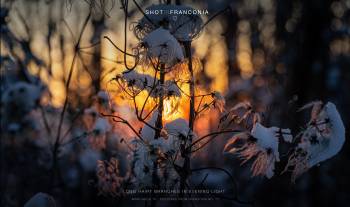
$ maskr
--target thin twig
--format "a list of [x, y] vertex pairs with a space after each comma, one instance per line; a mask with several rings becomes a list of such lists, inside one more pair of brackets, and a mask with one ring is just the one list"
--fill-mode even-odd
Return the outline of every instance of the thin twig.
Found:
[[209, 18], [202, 26], [200, 30], [201, 32], [205, 27], [206, 26], [213, 20], [218, 16], [222, 14], [228, 10], [232, 11], [231, 10], [231, 9], [229, 6], [225, 8], [224, 9], [219, 11]]
[[59, 150], [60, 145], [61, 131], [65, 113], [67, 109], [68, 105], [69, 88], [73, 72], [73, 70], [78, 52], [78, 48], [83, 34], [90, 18], [91, 16], [91, 10], [90, 10], [88, 15], [85, 20], [82, 28], [77, 41], [74, 48], [74, 54], [71, 65], [69, 71], [68, 78], [65, 87], [66, 91], [66, 95], [64, 103], [63, 108], [60, 115], [59, 122], [57, 130], [57, 134], [54, 145], [53, 152], [53, 163], [51, 179], [52, 183], [50, 184], [54, 185], [55, 177], [55, 171], [57, 167], [58, 152]]
[[213, 132], [201, 137], [191, 144], [189, 147], [193, 147], [196, 144], [200, 142], [208, 137], [211, 137], [211, 139], [202, 145], [198, 148], [195, 150], [191, 152], [193, 152], [197, 151], [202, 148], [211, 141], [219, 135], [227, 133], [238, 133], [243, 131], [237, 130], [223, 130], [225, 131], [221, 131]]
[[199, 168], [191, 169], [192, 172], [195, 172], [200, 171], [213, 169], [214, 170], [218, 170], [225, 173], [229, 178], [233, 185], [235, 190], [235, 194], [234, 198], [232, 198], [224, 196], [220, 196], [216, 195], [216, 197], [222, 198], [227, 200], [231, 200], [236, 202], [240, 204], [252, 205], [253, 202], [249, 202], [240, 200], [238, 196], [239, 191], [238, 186], [238, 184], [236, 180], [232, 174], [227, 170], [223, 168], [212, 166], [208, 166], [210, 167], [203, 167]]
[[117, 46], [108, 36], [104, 36], [104, 38], [108, 40], [116, 49], [124, 54], [132, 57], [136, 57], [136, 56], [130, 53], [127, 53], [126, 50], [124, 51]]
[[137, 0], [133, 0], [134, 3], [138, 9], [149, 22], [154, 26], [155, 26], [155, 25], [151, 19], [147, 16], [140, 6], [136, 1]]
[[[140, 140], [144, 142], [144, 140], [141, 136], [129, 122], [125, 119], [119, 116], [110, 114], [103, 114], [103, 113], [100, 115], [107, 117], [112, 117], [113, 119], [113, 121], [125, 124], [126, 125], [131, 129]], [[118, 119], [120, 120], [117, 120]]]

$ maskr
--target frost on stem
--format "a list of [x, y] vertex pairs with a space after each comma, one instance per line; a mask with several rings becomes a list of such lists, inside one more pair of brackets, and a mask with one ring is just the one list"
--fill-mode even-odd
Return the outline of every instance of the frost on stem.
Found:
[[149, 60], [153, 62], [154, 65], [161, 64], [165, 64], [165, 66], [170, 67], [184, 60], [183, 52], [181, 46], [174, 36], [170, 34], [168, 30], [162, 28], [158, 28], [145, 36], [140, 44], [144, 49], [141, 53], [141, 60], [147, 64]]
[[312, 107], [311, 118], [306, 129], [302, 132], [300, 141], [293, 154], [289, 158], [285, 171], [292, 167], [292, 180], [294, 182], [302, 174], [315, 165], [332, 157], [340, 151], [345, 141], [345, 129], [339, 113], [333, 103], [329, 102], [323, 106], [322, 102], [313, 102], [303, 107], [301, 110]]
[[[280, 131], [286, 131], [285, 129], [281, 129], [277, 127], [266, 128], [259, 123], [255, 123], [253, 129], [249, 132], [244, 132], [237, 135], [230, 139], [225, 146], [224, 150], [226, 153], [237, 154], [239, 158], [243, 159], [242, 164], [253, 158], [255, 158], [251, 168], [253, 176], [257, 176], [262, 175], [266, 176], [267, 178], [271, 178], [274, 174], [275, 162], [279, 162], [280, 158], [279, 159], [278, 142], [279, 144]], [[240, 146], [235, 146], [239, 140], [243, 142]]]
[[173, 14], [174, 11], [190, 11], [194, 10], [190, 7], [179, 5], [172, 5], [160, 4], [158, 5], [152, 5], [145, 10], [148, 11], [162, 11], [162, 14], [148, 14], [138, 21], [134, 29], [135, 36], [139, 39], [143, 39], [147, 34], [160, 27], [164, 27], [169, 29], [170, 33], [176, 37], [179, 41], [190, 41], [196, 37], [200, 33], [203, 22], [198, 14]]
[[111, 157], [110, 161], [106, 161], [98, 160], [97, 163], [97, 172], [98, 184], [99, 194], [106, 195], [116, 196], [120, 196], [122, 191], [122, 184], [124, 180], [124, 178], [120, 176], [119, 169], [119, 161], [115, 158]]
[[161, 85], [159, 79], [153, 77], [149, 75], [145, 74], [138, 73], [138, 72], [133, 70], [133, 71], [123, 73], [123, 74], [117, 77], [118, 80], [122, 80], [123, 86], [124, 89], [129, 91], [130, 88], [131, 90], [129, 94], [130, 94], [144, 90], [149, 92], [151, 97], [156, 98], [161, 96], [166, 97], [178, 97], [182, 96], [180, 90], [175, 81], [171, 80], [167, 80], [163, 85]]

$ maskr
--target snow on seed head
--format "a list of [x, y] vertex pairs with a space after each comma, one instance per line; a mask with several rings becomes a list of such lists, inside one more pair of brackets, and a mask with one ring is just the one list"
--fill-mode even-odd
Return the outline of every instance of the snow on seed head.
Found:
[[[278, 133], [276, 133], [277, 127], [268, 128], [264, 126], [259, 123], [256, 123], [251, 131], [238, 134], [229, 140], [226, 145], [224, 150], [226, 153], [235, 154], [244, 161], [241, 162], [244, 163], [251, 159], [255, 158], [251, 167], [253, 177], [254, 176], [263, 175], [270, 179], [274, 174], [275, 162], [279, 162], [280, 158], [279, 157], [278, 145], [279, 141]], [[239, 141], [244, 142], [240, 146], [236, 146]]]
[[167, 97], [178, 97], [182, 96], [180, 90], [175, 81], [171, 80], [167, 80], [164, 84], [160, 84], [160, 83], [159, 79], [146, 74], [143, 74], [133, 70], [133, 71], [124, 72], [122, 75], [118, 76], [118, 80], [122, 80], [123, 84], [123, 88], [124, 86], [126, 91], [130, 86], [132, 89], [131, 93], [144, 90], [149, 92], [151, 97], [156, 98], [162, 96], [160, 95]]
[[32, 84], [24, 82], [17, 82], [12, 85], [5, 91], [1, 101], [7, 110], [12, 109], [14, 110], [10, 110], [13, 116], [15, 114], [23, 115], [27, 114], [29, 112], [37, 106], [38, 106], [43, 90], [41, 86], [39, 86]]
[[304, 132], [302, 133], [300, 142], [293, 153], [289, 158], [285, 171], [292, 167], [292, 182], [302, 174], [312, 167], [323, 161], [324, 161], [336, 155], [341, 149], [345, 141], [345, 128], [339, 113], [334, 104], [329, 101], [325, 106], [320, 102], [312, 102], [311, 107], [312, 105], [311, 118]]
[[147, 59], [154, 59], [161, 64], [165, 64], [168, 67], [175, 65], [175, 64], [184, 60], [184, 57], [182, 49], [179, 43], [174, 36], [170, 34], [169, 30], [163, 29], [164, 28], [159, 28], [147, 34], [143, 39], [141, 46], [145, 48], [145, 55]]
[[109, 97], [107, 92], [105, 91], [99, 91], [96, 96], [97, 100], [99, 104], [105, 107], [108, 107], [109, 105]]
[[111, 126], [108, 121], [109, 120], [107, 120], [103, 118], [98, 118], [96, 121], [93, 129], [94, 133], [98, 135], [107, 133], [108, 132], [111, 130]]
[[97, 118], [95, 122], [92, 130], [92, 134], [88, 137], [88, 140], [90, 144], [93, 149], [102, 149], [106, 148], [106, 143], [108, 134], [111, 130], [112, 128], [109, 122], [104, 118]]
[[172, 11], [188, 11], [193, 10], [191, 7], [179, 5], [172, 5], [161, 4], [157, 5], [152, 5], [145, 10], [152, 11], [162, 11], [162, 13], [156, 14], [148, 14], [138, 21], [134, 29], [134, 33], [138, 39], [142, 39], [148, 34], [154, 30], [160, 27], [167, 28], [170, 32], [177, 40], [182, 41], [190, 41], [197, 37], [201, 31], [202, 26], [203, 22], [199, 15], [193, 12], [186, 14], [175, 13]]
[[166, 124], [165, 127], [164, 127], [168, 134], [173, 135], [178, 137], [182, 135], [183, 136], [188, 137], [186, 136], [191, 135], [194, 133], [189, 129], [188, 124], [188, 123], [185, 119], [181, 118], [178, 118]]

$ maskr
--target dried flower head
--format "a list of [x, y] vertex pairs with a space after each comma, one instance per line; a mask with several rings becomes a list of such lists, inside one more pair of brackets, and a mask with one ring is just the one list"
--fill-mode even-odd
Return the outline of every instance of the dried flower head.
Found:
[[238, 103], [222, 115], [220, 119], [220, 126], [224, 128], [227, 127], [232, 124], [236, 124], [241, 125], [245, 128], [251, 130], [255, 123], [260, 123], [261, 121], [261, 117], [260, 113], [256, 112], [253, 108], [250, 102], [246, 101]]
[[7, 111], [3, 112], [5, 113], [9, 113], [10, 116], [22, 116], [30, 112], [30, 111], [38, 106], [40, 99], [41, 96], [43, 92], [43, 87], [41, 86], [36, 85], [24, 82], [18, 82], [9, 86], [1, 97], [1, 102], [4, 107]]
[[88, 140], [93, 149], [102, 149], [106, 148], [106, 141], [108, 134], [111, 130], [112, 128], [108, 121], [104, 118], [97, 118], [92, 129], [92, 133], [91, 134], [88, 138]]
[[84, 110], [83, 122], [84, 122], [87, 131], [88, 139], [89, 142], [91, 147], [95, 149], [104, 149], [106, 146], [106, 139], [109, 134], [112, 130], [112, 127], [107, 119], [99, 116], [99, 112], [97, 111], [96, 107], [93, 106]]
[[141, 60], [147, 64], [151, 61], [152, 65], [164, 64], [167, 69], [178, 63], [184, 60], [183, 52], [181, 46], [174, 36], [170, 34], [169, 30], [164, 29], [160, 27], [146, 35], [142, 40], [142, 42], [140, 45], [145, 50], [141, 50], [140, 55]]
[[[275, 162], [279, 162], [278, 139], [278, 132], [276, 127], [267, 128], [260, 124], [261, 123], [256, 123], [251, 131], [252, 132], [247, 132], [241, 133], [235, 136], [229, 140], [224, 149], [225, 152], [234, 154], [238, 154], [239, 158], [243, 159], [242, 164], [255, 157], [254, 161], [251, 168], [252, 170], [253, 176], [263, 175], [270, 179], [274, 174]], [[235, 146], [239, 140], [244, 143], [240, 146]]]
[[119, 169], [119, 161], [115, 158], [111, 157], [110, 161], [106, 161], [98, 160], [97, 163], [97, 173], [99, 194], [115, 196], [120, 196], [122, 192], [122, 189], [121, 189], [124, 178], [120, 176]]
[[302, 133], [300, 142], [293, 153], [289, 158], [287, 166], [285, 167], [285, 171], [289, 170], [289, 168], [293, 168], [292, 173], [292, 180], [293, 182], [302, 174], [315, 165], [336, 155], [341, 149], [345, 141], [345, 129], [339, 113], [333, 103], [329, 102], [325, 105], [320, 102], [313, 102], [301, 108], [302, 110], [307, 108], [312, 107], [311, 115], [311, 119], [306, 128]]
[[173, 11], [190, 11], [194, 10], [190, 7], [179, 5], [174, 5], [161, 4], [157, 5], [152, 5], [145, 10], [152, 11], [162, 11], [162, 14], [147, 14], [140, 20], [138, 22], [134, 29], [135, 36], [139, 39], [143, 39], [147, 34], [160, 27], [168, 28], [170, 32], [174, 37], [180, 41], [190, 41], [199, 35], [202, 27], [203, 22], [199, 15], [193, 12], [186, 14], [173, 14]]
[[[133, 166], [134, 184], [139, 187], [148, 187], [152, 185], [152, 175], [157, 174], [160, 179], [159, 182], [167, 186], [172, 186], [178, 178], [178, 175], [175, 170], [171, 161], [180, 147], [180, 144], [182, 137], [193, 136], [193, 132], [189, 130], [187, 121], [180, 118], [166, 124], [161, 133], [162, 136], [157, 139], [153, 139], [154, 135], [154, 129], [146, 125], [141, 129], [141, 134], [145, 141], [144, 143], [139, 140], [134, 140]], [[149, 125], [154, 126], [157, 115], [156, 111], [148, 122]], [[157, 169], [154, 168], [154, 163], [157, 163]]]
[[149, 187], [152, 186], [152, 178], [153, 174], [158, 174], [158, 171], [154, 172], [154, 164], [157, 160], [158, 156], [160, 152], [159, 148], [156, 147], [158, 146], [153, 146], [154, 143], [149, 144], [141, 142], [141, 141], [136, 139], [132, 141], [134, 147], [132, 165], [132, 173], [134, 177], [133, 181], [134, 185], [135, 185], [141, 188], [145, 187]]
[[117, 81], [119, 81], [121, 88], [122, 86], [125, 92], [126, 90], [128, 94], [132, 95], [136, 95], [141, 91], [145, 91], [149, 92], [151, 97], [155, 98], [160, 96], [167, 97], [180, 97], [181, 93], [179, 87], [178, 87], [176, 82], [172, 80], [167, 80], [164, 84], [160, 84], [159, 78], [155, 78], [149, 75], [140, 73], [134, 70], [132, 71], [125, 72], [121, 75], [117, 77]]

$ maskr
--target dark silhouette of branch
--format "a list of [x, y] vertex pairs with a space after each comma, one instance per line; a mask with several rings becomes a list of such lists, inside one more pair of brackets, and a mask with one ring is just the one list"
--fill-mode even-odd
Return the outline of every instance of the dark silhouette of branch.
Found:
[[206, 145], [212, 141], [219, 135], [227, 133], [238, 133], [243, 131], [237, 130], [222, 130], [224, 131], [219, 131], [210, 133], [198, 139], [194, 142], [187, 148], [190, 149], [189, 147], [192, 147], [203, 140], [209, 137], [211, 137], [208, 141], [203, 144], [198, 148], [195, 148], [197, 149], [191, 151], [192, 153], [197, 151], [201, 149], [206, 146]]
[[226, 11], [230, 11], [232, 9], [229, 7], [228, 7], [224, 8], [225, 9], [219, 11], [209, 18], [202, 26], [200, 30], [202, 30], [213, 20], [218, 16], [226, 12]]
[[73, 72], [73, 70], [78, 52], [78, 48], [83, 34], [85, 30], [89, 20], [91, 16], [91, 11], [89, 11], [89, 13], [85, 20], [77, 41], [74, 48], [75, 51], [69, 71], [68, 78], [65, 87], [66, 91], [66, 95], [64, 103], [63, 108], [60, 115], [59, 122], [57, 130], [57, 137], [56, 135], [53, 151], [53, 163], [51, 179], [51, 184], [54, 185], [55, 179], [55, 173], [57, 166], [58, 157], [57, 156], [60, 145], [61, 131], [65, 113], [67, 109], [68, 105], [69, 88]]
[[104, 38], [108, 40], [116, 49], [124, 54], [132, 57], [137, 57], [134, 55], [126, 52], [126, 50], [123, 50], [118, 47], [108, 36], [104, 36]]
[[[229, 200], [236, 202], [240, 204], [251, 205], [253, 205], [253, 202], [249, 201], [244, 201], [240, 200], [238, 195], [239, 191], [238, 184], [236, 180], [232, 174], [227, 170], [223, 168], [219, 167], [211, 166], [207, 167], [203, 167], [199, 168], [191, 169], [191, 172], [196, 172], [200, 171], [213, 169], [214, 170], [218, 170], [226, 174], [229, 178], [234, 187], [234, 190], [235, 194], [233, 198], [225, 196], [217, 195], [213, 195], [216, 197], [224, 199]], [[207, 177], [208, 173], [207, 175], [204, 177]]]
[[136, 1], [137, 0], [133, 0], [134, 3], [138, 9], [149, 22], [154, 26], [155, 26], [155, 25], [151, 19], [147, 16], [141, 7]]
[[[144, 140], [141, 136], [131, 124], [125, 119], [117, 115], [107, 114], [101, 114], [102, 116], [107, 117], [112, 117], [113, 119], [113, 121], [125, 124], [126, 125], [131, 129], [140, 140], [144, 142]], [[118, 119], [120, 120], [117, 120]]]
[[97, 42], [96, 42], [90, 45], [86, 46], [81, 46], [77, 49], [81, 50], [84, 49], [88, 49], [92, 48], [101, 44], [101, 42], [99, 41]]
[[138, 58], [135, 59], [135, 61], [134, 66], [130, 67], [128, 67], [126, 63], [127, 61], [127, 57], [126, 59], [127, 53], [126, 55], [127, 41], [127, 32], [128, 16], [128, 0], [124, 0], [124, 2], [122, 2], [124, 11], [124, 53], [124, 64], [127, 70], [130, 71], [134, 70], [138, 64]]

